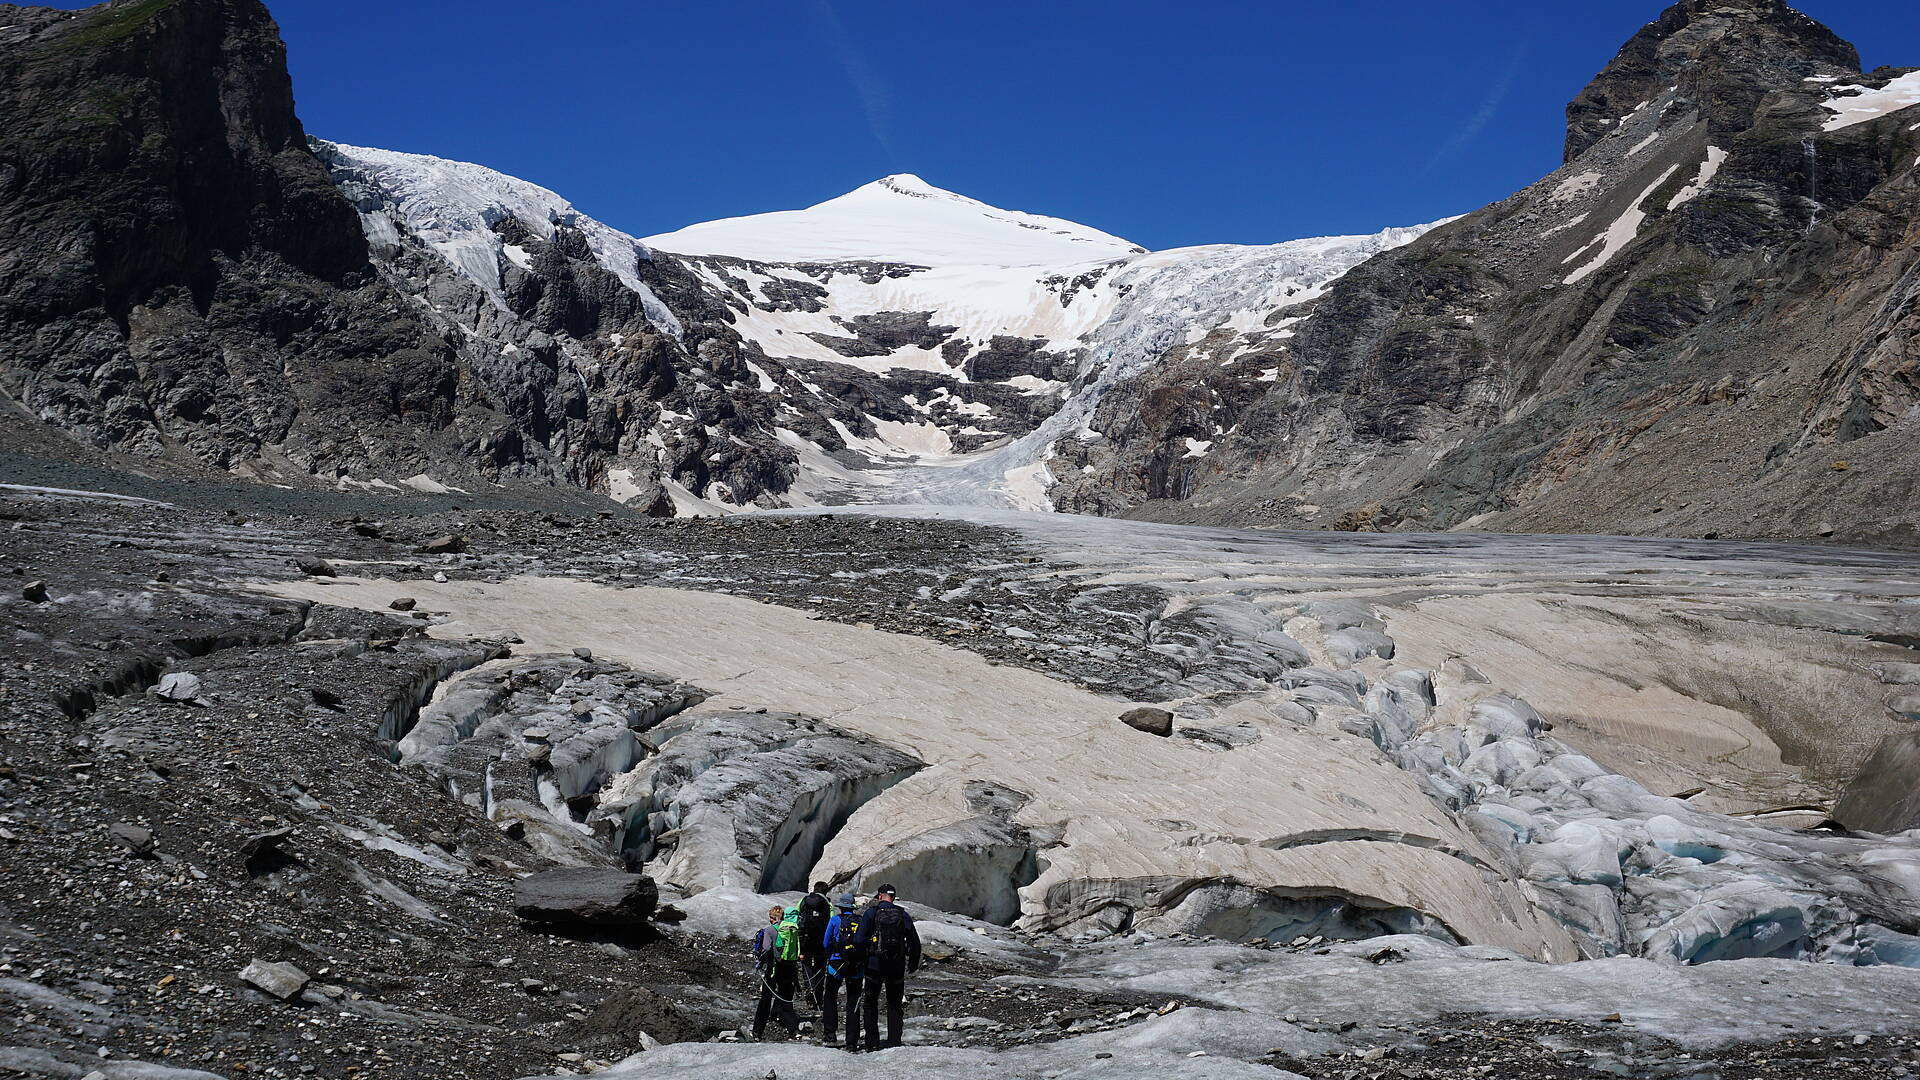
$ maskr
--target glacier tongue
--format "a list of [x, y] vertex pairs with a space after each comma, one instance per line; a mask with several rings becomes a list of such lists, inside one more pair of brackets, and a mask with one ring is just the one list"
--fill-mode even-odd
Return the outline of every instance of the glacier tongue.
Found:
[[1045, 496], [1045, 461], [1054, 442], [1081, 431], [1102, 398], [1114, 387], [1143, 372], [1171, 347], [1221, 326], [1270, 328], [1276, 314], [1319, 297], [1334, 280], [1374, 255], [1411, 242], [1441, 223], [1389, 229], [1371, 235], [1313, 238], [1265, 246], [1221, 245], [1167, 250], [1124, 261], [1098, 286], [1119, 297], [1108, 317], [1083, 338], [1086, 351], [1076, 389], [1034, 431], [1002, 447], [957, 462], [905, 470], [872, 501], [1006, 507], [1027, 510], [1052, 510]]

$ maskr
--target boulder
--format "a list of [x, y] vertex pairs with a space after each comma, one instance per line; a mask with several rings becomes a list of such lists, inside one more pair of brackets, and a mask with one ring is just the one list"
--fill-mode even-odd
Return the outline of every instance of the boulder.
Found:
[[48, 596], [46, 583], [41, 580], [35, 580], [24, 586], [21, 594], [24, 599], [33, 603], [43, 603], [48, 600]]
[[294, 565], [302, 573], [311, 577], [337, 577], [337, 570], [326, 560], [315, 557], [302, 557], [294, 560]]
[[1173, 731], [1174, 714], [1168, 710], [1152, 707], [1139, 707], [1121, 714], [1119, 718], [1121, 722], [1137, 730], [1163, 737], [1169, 737]]
[[150, 829], [129, 823], [121, 822], [108, 827], [108, 837], [137, 857], [151, 857], [155, 848], [155, 839]]
[[579, 928], [633, 926], [645, 923], [658, 905], [658, 889], [652, 878], [616, 870], [587, 867], [571, 867], [535, 873], [516, 883], [514, 913], [527, 922]]
[[311, 979], [306, 973], [292, 963], [263, 961], [255, 957], [239, 974], [241, 980], [283, 1000], [289, 1000], [299, 993]]
[[296, 860], [284, 848], [294, 832], [291, 827], [283, 827], [252, 835], [240, 845], [239, 851], [249, 877], [260, 877], [292, 865]]
[[171, 672], [163, 676], [155, 686], [153, 692], [155, 696], [168, 701], [188, 702], [196, 700], [202, 695], [203, 683], [199, 676], [188, 672]]
[[408, 597], [397, 598], [390, 602], [389, 606], [391, 610], [400, 611], [412, 611], [416, 606], [418, 601], [414, 598]]
[[446, 534], [427, 540], [416, 549], [417, 553], [432, 554], [458, 554], [467, 551], [468, 540], [464, 535]]

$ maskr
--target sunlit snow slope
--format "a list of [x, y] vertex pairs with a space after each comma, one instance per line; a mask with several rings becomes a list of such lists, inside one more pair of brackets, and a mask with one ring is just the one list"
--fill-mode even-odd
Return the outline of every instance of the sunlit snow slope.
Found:
[[865, 261], [944, 265], [1045, 266], [1102, 260], [1145, 251], [1142, 247], [1092, 228], [1062, 219], [1003, 209], [936, 187], [912, 174], [895, 174], [808, 208], [717, 220], [646, 238], [646, 243], [665, 251], [691, 255], [723, 255], [761, 262], [810, 263]]
[[[916, 176], [896, 174], [804, 210], [725, 219], [647, 238], [647, 245], [684, 256], [709, 285], [736, 295], [737, 330], [772, 357], [854, 367], [881, 377], [904, 370], [953, 376], [993, 402], [942, 417], [911, 393], [903, 399], [927, 416], [920, 423], [877, 422], [877, 437], [848, 447], [885, 472], [878, 483], [838, 484], [838, 497], [861, 502], [935, 502], [1048, 509], [1046, 457], [1057, 439], [1078, 429], [1094, 403], [1119, 381], [1140, 373], [1166, 350], [1223, 328], [1249, 343], [1285, 338], [1291, 321], [1280, 312], [1317, 298], [1328, 284], [1373, 254], [1410, 242], [1431, 225], [1268, 245], [1214, 245], [1155, 252], [1062, 219], [1000, 209], [933, 186]], [[1002, 400], [1011, 393], [1029, 422], [1014, 422]], [[832, 477], [805, 484], [814, 493], [836, 491]]]
[[338, 143], [320, 143], [317, 148], [334, 168], [351, 167], [393, 196], [399, 221], [390, 219], [387, 212], [361, 209], [363, 228], [374, 241], [397, 239], [396, 225], [403, 225], [497, 300], [501, 289], [501, 259], [527, 268], [528, 253], [505, 242], [495, 227], [503, 218], [514, 217], [544, 239], [551, 239], [558, 224], [581, 229], [597, 261], [643, 299], [649, 318], [663, 329], [677, 333], [677, 320], [638, 277], [637, 265], [651, 254], [632, 237], [579, 212], [567, 199], [550, 190], [475, 164]]
[[625, 368], [630, 331], [580, 320], [621, 306], [598, 285], [546, 281], [563, 265], [550, 257], [569, 250], [605, 269], [638, 298], [648, 321], [705, 357], [673, 382], [687, 402], [658, 400], [657, 417], [624, 407], [644, 431], [623, 443], [602, 484], [610, 496], [691, 514], [826, 504], [931, 502], [1050, 510], [1048, 461], [1061, 439], [1082, 433], [1095, 403], [1175, 349], [1205, 339], [1231, 356], [1272, 349], [1331, 282], [1378, 252], [1412, 241], [1425, 226], [1262, 246], [1218, 245], [1151, 252], [1121, 238], [1062, 219], [991, 206], [905, 174], [889, 176], [809, 208], [707, 222], [641, 241], [588, 217], [552, 191], [477, 165], [374, 149], [318, 143], [378, 249], [395, 252], [414, 242], [479, 287], [500, 313], [483, 317], [435, 287], [413, 284], [474, 342], [523, 324], [525, 339], [501, 337], [499, 351], [550, 348], [589, 399], [633, 391], [625, 384], [592, 385]]

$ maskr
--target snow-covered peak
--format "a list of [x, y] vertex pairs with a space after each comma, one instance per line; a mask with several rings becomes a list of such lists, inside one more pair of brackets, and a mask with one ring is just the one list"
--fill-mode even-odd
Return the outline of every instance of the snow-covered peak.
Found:
[[1067, 220], [996, 207], [938, 187], [913, 174], [893, 174], [803, 210], [783, 211], [711, 221], [647, 238], [646, 243], [665, 251], [688, 255], [723, 255], [773, 263], [874, 261], [936, 266], [1060, 266], [1119, 258], [1145, 250], [1121, 238]]
[[909, 173], [900, 173], [883, 177], [869, 185], [882, 188], [899, 194], [922, 197], [948, 197], [970, 202], [975, 201], [931, 185], [918, 175]]
[[324, 141], [319, 147], [336, 169], [347, 168], [382, 204], [378, 210], [362, 204], [362, 224], [373, 241], [396, 239], [401, 225], [498, 300], [501, 288], [502, 258], [515, 258], [493, 226], [509, 217], [517, 218], [539, 237], [550, 240], [560, 224], [580, 230], [598, 262], [643, 298], [650, 321], [676, 334], [679, 323], [639, 278], [638, 265], [651, 254], [639, 241], [584, 214], [559, 194], [540, 186], [476, 164]]

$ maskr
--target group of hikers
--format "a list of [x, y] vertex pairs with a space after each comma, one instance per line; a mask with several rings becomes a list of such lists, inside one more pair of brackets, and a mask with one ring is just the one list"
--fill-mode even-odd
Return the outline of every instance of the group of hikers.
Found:
[[[829, 901], [825, 882], [815, 882], [811, 891], [794, 906], [770, 908], [768, 924], [754, 936], [753, 952], [762, 985], [753, 1028], [754, 1038], [763, 1038], [769, 1019], [776, 1019], [793, 1035], [799, 1035], [798, 997], [803, 993], [818, 1007], [820, 1043], [829, 1046], [837, 1044], [842, 990], [845, 995], [845, 1049], [854, 1053], [901, 1045], [905, 976], [918, 970], [922, 957], [919, 935], [908, 912], [896, 903], [897, 892], [890, 883], [879, 886], [871, 903], [861, 910], [854, 895], [842, 894], [836, 904]], [[879, 1040], [879, 1005], [885, 998], [888, 1038]]]

